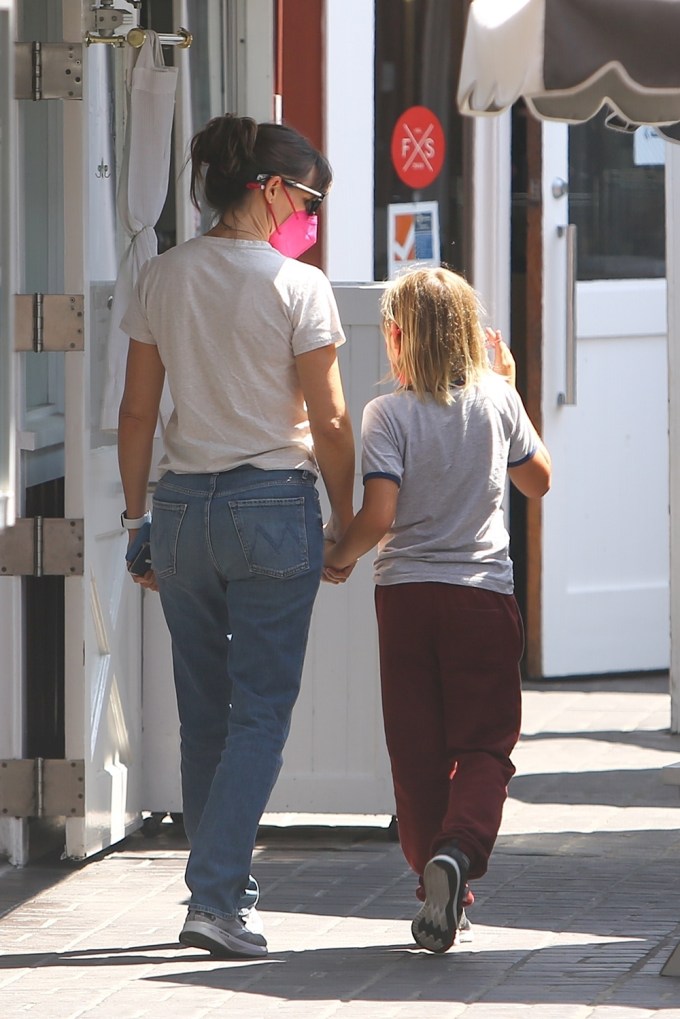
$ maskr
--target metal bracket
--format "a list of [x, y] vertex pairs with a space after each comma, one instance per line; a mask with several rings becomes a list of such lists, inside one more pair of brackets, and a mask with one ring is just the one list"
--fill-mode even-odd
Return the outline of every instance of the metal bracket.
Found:
[[113, 45], [125, 45], [127, 30], [135, 30], [139, 24], [141, 0], [128, 0], [128, 7], [116, 7], [113, 0], [100, 0], [99, 4], [91, 7], [94, 25], [94, 32], [86, 32], [85, 39], [88, 46], [93, 42], [109, 42]]
[[111, 36], [118, 30], [122, 29], [126, 20], [130, 17], [129, 12], [122, 9], [118, 9], [112, 6], [104, 6], [93, 9], [95, 24], [95, 31], [104, 36], [108, 35]]
[[84, 295], [62, 295], [35, 293], [23, 295], [15, 295], [15, 351], [72, 351], [84, 349]]
[[15, 43], [15, 98], [36, 100], [47, 99], [82, 99], [83, 69], [81, 42], [43, 43], [39, 41]]
[[0, 576], [83, 576], [83, 546], [84, 528], [82, 519], [47, 518], [37, 516], [33, 518], [18, 518], [13, 526], [0, 532]]
[[36, 758], [0, 760], [0, 816], [11, 817], [52, 817], [56, 816], [81, 817], [85, 816], [84, 787], [84, 760], [72, 760]]

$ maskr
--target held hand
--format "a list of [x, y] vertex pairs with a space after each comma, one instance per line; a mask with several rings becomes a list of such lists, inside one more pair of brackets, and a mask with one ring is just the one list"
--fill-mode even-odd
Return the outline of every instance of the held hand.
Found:
[[516, 366], [515, 361], [510, 349], [504, 341], [500, 330], [495, 330], [487, 327], [485, 331], [487, 339], [487, 347], [493, 351], [493, 371], [502, 376], [510, 385], [515, 386], [516, 376]]
[[354, 564], [342, 570], [338, 570], [330, 567], [324, 567], [322, 573], [322, 581], [327, 583], [336, 584], [334, 585], [345, 583], [354, 568]]
[[326, 540], [324, 543], [324, 566], [322, 575], [322, 579], [326, 582], [337, 584], [345, 582], [351, 574], [354, 568], [355, 563], [346, 564], [342, 562], [341, 558], [337, 553], [337, 546], [335, 542]]

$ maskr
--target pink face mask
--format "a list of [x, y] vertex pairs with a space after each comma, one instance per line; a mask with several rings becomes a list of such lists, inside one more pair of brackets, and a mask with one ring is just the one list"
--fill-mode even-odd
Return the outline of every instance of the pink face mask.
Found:
[[283, 255], [292, 258], [297, 258], [317, 242], [317, 234], [318, 218], [316, 214], [310, 214], [303, 210], [296, 211], [286, 190], [285, 192], [294, 211], [279, 227], [274, 217], [275, 230], [269, 239], [271, 245]]
[[317, 242], [318, 215], [311, 215], [302, 210], [295, 212], [280, 225], [270, 237], [270, 244], [282, 254], [292, 258], [297, 258]]

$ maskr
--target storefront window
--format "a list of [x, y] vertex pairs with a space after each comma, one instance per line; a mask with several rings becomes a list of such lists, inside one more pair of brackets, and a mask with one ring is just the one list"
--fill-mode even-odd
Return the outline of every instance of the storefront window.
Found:
[[646, 278], [663, 277], [665, 273], [665, 219], [664, 160], [665, 144], [650, 128], [641, 128], [634, 134], [626, 134], [606, 128], [603, 114], [586, 124], [571, 127], [569, 132], [570, 172], [569, 193], [570, 221], [578, 226], [578, 276], [580, 280]]
[[[464, 183], [470, 126], [458, 114], [455, 101], [467, 4], [459, 0], [376, 0], [375, 129], [375, 279], [385, 279], [394, 254], [392, 233], [387, 231], [394, 206], [427, 204], [428, 213], [435, 209], [438, 232], [430, 232], [431, 219], [422, 225], [429, 229], [420, 230], [416, 220], [414, 252], [418, 258], [433, 258], [463, 272], [468, 264], [466, 218], [470, 204]], [[393, 157], [392, 136], [399, 119], [413, 107], [421, 107], [433, 114], [432, 123], [441, 125], [444, 143], [441, 170], [432, 161], [433, 179], [422, 188], [407, 183], [399, 176]], [[428, 129], [426, 122], [421, 133], [413, 136], [413, 146], [421, 142]], [[425, 148], [426, 155], [434, 150]], [[428, 143], [435, 137], [431, 132]]]

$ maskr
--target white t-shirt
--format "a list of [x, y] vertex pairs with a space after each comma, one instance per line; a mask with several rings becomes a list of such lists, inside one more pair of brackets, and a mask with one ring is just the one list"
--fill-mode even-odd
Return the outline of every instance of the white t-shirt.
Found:
[[454, 402], [444, 407], [429, 397], [421, 401], [411, 391], [402, 391], [373, 399], [365, 408], [362, 425], [362, 469], [365, 481], [372, 477], [389, 477], [400, 486], [394, 523], [381, 542], [374, 565], [376, 584], [383, 585], [412, 582], [437, 582], [476, 586], [508, 594], [513, 592], [513, 571], [502, 507], [508, 466], [517, 466], [535, 455], [538, 439], [517, 391], [491, 370], [477, 385], [453, 390]]
[[332, 344], [339, 345], [345, 341], [331, 284], [320, 269], [280, 255], [268, 242], [200, 236], [149, 260], [141, 270], [134, 296], [121, 323], [122, 330], [141, 343], [156, 344], [166, 371], [174, 407], [164, 434], [165, 454], [160, 465], [179, 473], [217, 473], [247, 464], [263, 469], [305, 469], [317, 472], [307, 414], [295, 367], [295, 356]]

